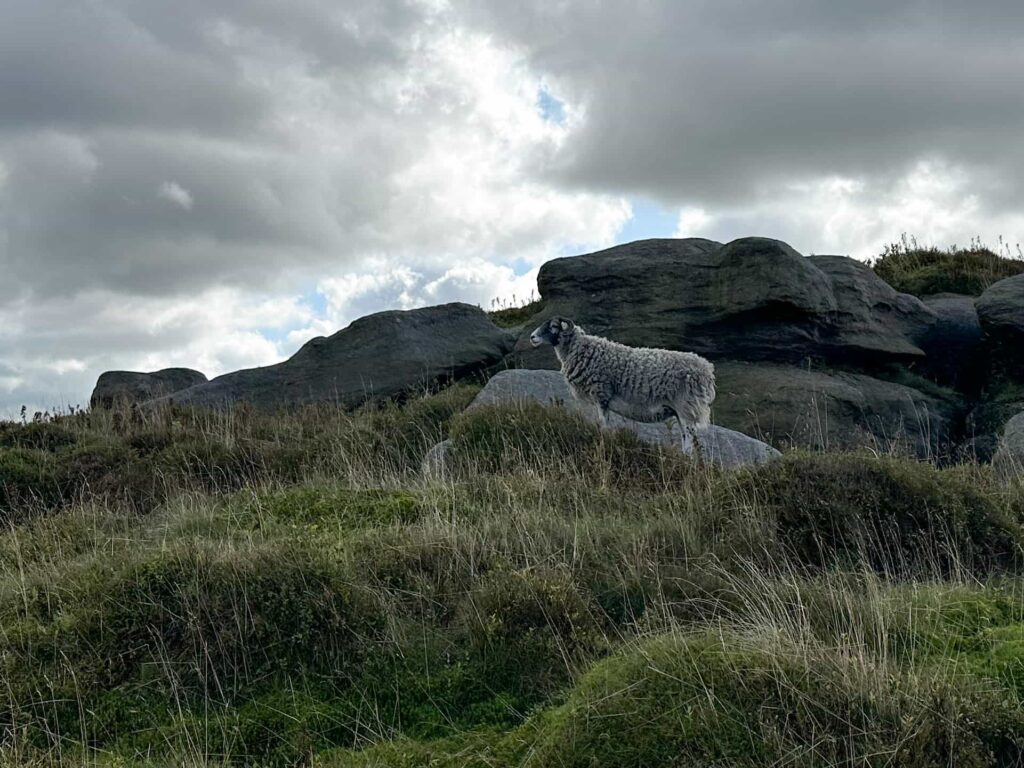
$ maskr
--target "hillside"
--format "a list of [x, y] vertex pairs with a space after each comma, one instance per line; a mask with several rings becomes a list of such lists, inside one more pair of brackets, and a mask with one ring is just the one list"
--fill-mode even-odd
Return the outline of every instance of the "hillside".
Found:
[[[646, 446], [625, 433], [602, 434], [578, 417], [542, 406], [494, 406], [459, 414], [475, 390], [461, 386], [432, 397], [351, 414], [322, 408], [269, 417], [247, 409], [218, 414], [168, 410], [149, 422], [100, 411], [1, 431], [7, 531], [0, 538], [0, 656], [5, 684], [0, 710], [4, 758], [17, 764], [284, 765], [677, 765], [680, 758], [731, 765], [766, 765], [791, 756], [801, 765], [876, 764], [1016, 765], [1024, 745], [1024, 582], [1020, 575], [1022, 488], [1002, 486], [985, 466], [939, 469], [910, 459], [869, 455], [793, 453], [764, 467], [734, 473], [697, 466], [674, 450]], [[417, 455], [447, 435], [458, 457], [457, 476], [442, 484], [421, 481]]]
[[[705, 241], [654, 241], [553, 263], [541, 272], [541, 304], [502, 316], [505, 331], [467, 305], [368, 317], [326, 339], [314, 339], [289, 363], [209, 381], [193, 370], [108, 377], [93, 410], [0, 427], [0, 765], [291, 766], [554, 768], [608, 766], [1018, 766], [1024, 764], [1024, 486], [1011, 444], [1024, 447], [1024, 419], [1010, 421], [996, 465], [948, 446], [963, 439], [968, 411], [987, 410], [997, 440], [1024, 390], [1014, 366], [1015, 283], [997, 281], [969, 303], [984, 331], [970, 342], [974, 357], [943, 370], [934, 335], [943, 313], [838, 257], [802, 257], [774, 240], [721, 245]], [[718, 439], [751, 449], [733, 463], [689, 456], [636, 428], [600, 430], [584, 411], [548, 404], [558, 398], [497, 396], [495, 382], [549, 383], [557, 374], [500, 370], [536, 355], [515, 342], [537, 317], [566, 310], [626, 341], [645, 330], [666, 340], [696, 338], [719, 353]], [[374, 388], [352, 370], [330, 377], [366, 339], [421, 340], [441, 328], [445, 338], [405, 360]], [[690, 292], [668, 290], [636, 269], [638, 248], [660, 262], [660, 281], [689, 279]], [[260, 402], [221, 398], [253, 385]], [[981, 366], [991, 382], [950, 377]], [[423, 462], [444, 445], [443, 472]], [[933, 408], [935, 419], [907, 423], [920, 408]], [[269, 380], [298, 398], [282, 405]], [[820, 411], [802, 412], [808, 391]]]

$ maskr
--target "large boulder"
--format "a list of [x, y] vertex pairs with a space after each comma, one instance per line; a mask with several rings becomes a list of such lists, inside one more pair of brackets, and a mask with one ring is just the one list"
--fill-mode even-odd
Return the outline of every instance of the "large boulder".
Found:
[[962, 391], [975, 392], [981, 385], [983, 363], [982, 346], [983, 334], [974, 297], [950, 294], [940, 294], [923, 299], [925, 303], [935, 314], [937, 319], [921, 341], [921, 346], [927, 355], [921, 370], [931, 378]]
[[170, 368], [154, 372], [109, 371], [101, 374], [90, 398], [90, 404], [93, 409], [110, 408], [144, 402], [181, 391], [207, 381], [207, 377], [201, 372], [185, 368]]
[[846, 256], [816, 255], [806, 259], [827, 275], [836, 301], [836, 312], [828, 317], [819, 338], [821, 348], [816, 355], [826, 359], [856, 363], [921, 359], [923, 351], [918, 345], [936, 320], [934, 313], [916, 297], [898, 292], [886, 283], [866, 264]]
[[325, 402], [351, 407], [370, 401], [387, 399], [431, 388], [438, 383], [467, 377], [499, 364], [512, 348], [515, 335], [494, 325], [481, 309], [461, 302], [406, 311], [386, 311], [361, 318], [332, 336], [311, 339], [291, 358], [280, 364], [230, 373], [166, 398], [179, 404], [214, 408], [244, 401], [262, 409]]
[[1011, 479], [1024, 477], [1024, 410], [1009, 420], [1005, 426], [999, 445], [993, 460], [993, 464], [1000, 476], [1006, 479]]
[[[493, 376], [470, 405], [469, 410], [489, 405], [537, 402], [547, 405], [557, 405], [579, 414], [595, 424], [599, 423], [597, 409], [576, 399], [571, 393], [564, 377], [560, 373], [547, 370], [518, 370], [503, 371]], [[712, 426], [698, 432], [698, 440], [705, 459], [720, 466], [732, 467], [762, 464], [779, 455], [776, 450], [746, 435], [717, 426]], [[626, 419], [613, 413], [609, 418], [608, 429], [627, 429], [646, 442], [677, 447], [682, 447], [682, 436], [678, 425], [671, 421], [658, 423], [641, 423]], [[440, 446], [429, 452], [424, 462], [424, 471], [428, 474], [437, 474], [443, 465], [446, 446]]]
[[963, 439], [960, 451], [964, 459], [986, 462], [991, 461], [999, 448], [1001, 437], [1008, 422], [1024, 409], [1024, 392], [1018, 388], [1011, 387], [1002, 391], [986, 392], [986, 399], [976, 405], [966, 418], [963, 433]]
[[631, 345], [691, 350], [709, 357], [796, 362], [808, 357], [844, 364], [874, 364], [923, 358], [918, 342], [936, 317], [920, 300], [895, 291], [865, 266], [847, 257], [827, 256], [805, 258], [783, 242], [764, 238], [744, 238], [725, 245], [704, 239], [645, 240], [586, 255], [557, 259], [542, 265], [537, 282], [544, 303], [542, 311], [528, 323], [520, 339], [518, 364], [528, 367], [555, 367], [551, 350], [527, 350], [528, 332], [542, 319], [559, 313], [571, 317], [591, 332]]
[[1018, 380], [1024, 380], [1024, 274], [1000, 280], [988, 288], [976, 302], [977, 309], [988, 347], [988, 355], [993, 364], [992, 375], [1005, 375]]
[[713, 421], [732, 429], [756, 436], [777, 447], [792, 446], [819, 449], [844, 449], [867, 447], [883, 451], [907, 452], [922, 457], [933, 457], [947, 453], [958, 404], [907, 386], [854, 373], [816, 370], [776, 364], [725, 361], [716, 363], [717, 395], [713, 408]]

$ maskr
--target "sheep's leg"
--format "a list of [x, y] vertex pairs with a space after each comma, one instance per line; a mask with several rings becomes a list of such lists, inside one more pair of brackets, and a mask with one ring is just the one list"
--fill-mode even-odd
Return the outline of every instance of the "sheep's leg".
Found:
[[697, 430], [695, 425], [684, 421], [677, 413], [677, 418], [682, 434], [682, 448], [683, 452], [692, 454], [696, 459], [699, 464], [704, 465], [704, 458], [703, 449], [697, 437]]
[[600, 425], [603, 429], [607, 428], [609, 423], [608, 415], [609, 411], [609, 402], [601, 399], [598, 403], [598, 418]]

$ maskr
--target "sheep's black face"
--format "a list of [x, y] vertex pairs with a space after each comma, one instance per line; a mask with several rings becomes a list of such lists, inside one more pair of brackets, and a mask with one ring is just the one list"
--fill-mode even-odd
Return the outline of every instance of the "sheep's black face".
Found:
[[535, 348], [544, 344], [549, 344], [553, 346], [558, 346], [562, 339], [562, 335], [571, 331], [574, 327], [574, 323], [570, 320], [560, 317], [555, 317], [538, 327], [531, 335], [531, 343]]

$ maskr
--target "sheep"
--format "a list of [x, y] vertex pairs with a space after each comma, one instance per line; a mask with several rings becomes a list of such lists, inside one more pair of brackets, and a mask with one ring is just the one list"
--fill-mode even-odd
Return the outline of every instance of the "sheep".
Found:
[[576, 398], [597, 405], [600, 423], [606, 427], [609, 410], [634, 421], [652, 423], [675, 417], [682, 431], [682, 447], [685, 452], [690, 443], [699, 454], [700, 448], [696, 440], [696, 430], [708, 426], [711, 406], [716, 394], [713, 363], [694, 353], [651, 348], [634, 348], [587, 333], [567, 318], [555, 317], [538, 327], [530, 336], [533, 347], [549, 344], [553, 346], [570, 389]]

